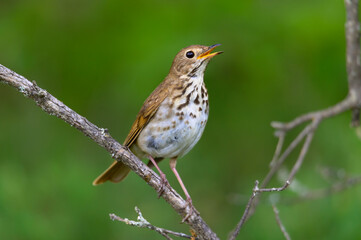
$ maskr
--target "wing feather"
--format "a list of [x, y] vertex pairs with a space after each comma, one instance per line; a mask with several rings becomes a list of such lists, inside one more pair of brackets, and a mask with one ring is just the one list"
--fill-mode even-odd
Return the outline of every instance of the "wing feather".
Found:
[[145, 101], [142, 107], [137, 116], [135, 121], [132, 126], [130, 131], [124, 142], [124, 146], [130, 147], [135, 141], [141, 132], [157, 111], [162, 102], [168, 97], [169, 93], [169, 89], [165, 87], [165, 81], [159, 85]]

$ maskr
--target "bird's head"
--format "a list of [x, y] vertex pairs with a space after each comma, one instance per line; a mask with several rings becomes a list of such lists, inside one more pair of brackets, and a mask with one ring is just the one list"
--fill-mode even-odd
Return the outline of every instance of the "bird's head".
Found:
[[211, 53], [215, 48], [221, 44], [216, 44], [211, 46], [193, 45], [184, 48], [175, 56], [170, 72], [179, 76], [196, 77], [203, 74], [210, 59], [219, 54], [224, 52], [217, 52]]

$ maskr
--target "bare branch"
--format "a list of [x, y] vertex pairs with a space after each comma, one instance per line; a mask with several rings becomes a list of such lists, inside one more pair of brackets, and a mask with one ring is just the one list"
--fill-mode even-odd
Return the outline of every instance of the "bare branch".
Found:
[[[288, 188], [292, 181], [295, 175], [300, 168], [302, 164], [306, 154], [308, 151], [309, 147], [314, 135], [314, 132], [317, 128], [321, 120], [314, 120], [311, 124], [306, 127], [296, 138], [285, 151], [278, 161], [275, 159], [276, 162], [263, 182], [261, 188], [257, 189], [257, 193], [268, 192], [275, 192], [275, 191], [279, 192], [284, 190]], [[283, 186], [276, 188], [265, 188], [265, 187], [271, 179], [273, 177], [274, 173], [278, 171], [283, 162], [286, 158], [295, 148], [301, 141], [307, 134], [306, 139], [301, 150], [298, 158], [294, 165], [288, 178]], [[259, 196], [252, 196], [252, 201], [254, 201], [253, 205], [248, 213], [247, 220], [253, 214], [257, 205], [259, 201]]]
[[289, 186], [293, 179], [295, 175], [299, 170], [308, 151], [309, 147], [314, 135], [314, 131], [315, 131], [319, 123], [319, 121], [314, 121], [310, 126], [309, 130], [310, 129], [306, 139], [300, 152], [299, 156], [292, 169], [287, 180], [283, 186], [278, 188], [262, 188], [258, 189], [258, 192], [267, 192], [282, 191], [286, 189]]
[[261, 185], [261, 188], [265, 188], [270, 181], [274, 175], [279, 169], [282, 165], [283, 163], [286, 159], [304, 138], [308, 134], [309, 134], [312, 129], [312, 125], [307, 125], [309, 126], [305, 127], [303, 131], [293, 140], [289, 146], [283, 153], [280, 157], [279, 159], [273, 159], [274, 163], [272, 167], [266, 176]]
[[168, 236], [170, 234], [175, 236], [180, 237], [191, 239], [193, 237], [192, 236], [182, 233], [176, 232], [162, 228], [157, 227], [148, 222], [143, 216], [139, 208], [135, 206], [135, 211], [136, 211], [138, 215], [137, 220], [139, 221], [133, 221], [126, 218], [124, 219], [114, 214], [109, 214], [110, 218], [114, 221], [115, 220], [126, 223], [126, 224], [137, 227], [141, 228], [145, 228], [156, 231], [157, 232], [166, 238], [170, 240], [173, 239]]
[[[318, 111], [312, 112], [299, 116], [289, 123], [273, 122], [270, 125], [276, 129], [279, 136], [280, 132], [283, 135], [297, 126], [301, 124], [312, 120], [317, 122], [317, 125], [325, 119], [338, 115], [346, 111], [351, 110], [353, 111], [351, 125], [354, 126], [358, 126], [359, 124], [361, 100], [361, 79], [360, 56], [360, 35], [359, 30], [360, 26], [358, 18], [358, 0], [345, 0], [347, 19], [346, 23], [347, 57], [346, 62], [349, 87], [349, 92], [347, 97], [342, 101], [331, 107]], [[289, 155], [298, 145], [307, 134], [309, 139], [312, 139], [313, 135], [309, 135], [312, 129], [312, 124], [310, 124], [295, 138], [289, 146], [278, 159], [280, 145], [283, 144], [283, 139], [280, 138], [273, 158], [270, 165], [271, 169], [261, 184], [261, 192], [265, 191], [267, 185]], [[281, 191], [288, 187], [287, 182], [283, 187], [266, 189], [272, 191]], [[250, 216], [254, 212], [259, 200], [259, 196], [254, 201], [253, 207], [250, 212]], [[295, 170], [294, 175], [291, 171], [291, 178], [293, 178], [295, 173], [299, 170], [295, 166], [293, 170]], [[300, 156], [299, 160], [304, 158]]]
[[278, 208], [274, 205], [272, 205], [273, 210], [275, 214], [276, 221], [280, 228], [284, 236], [287, 240], [291, 240], [291, 239], [281, 220], [279, 216], [279, 212]]
[[312, 124], [310, 133], [308, 134], [304, 144], [302, 148], [298, 158], [291, 172], [287, 181], [291, 182], [296, 174], [300, 168], [307, 153], [309, 149], [309, 147], [314, 135], [314, 132], [318, 126], [319, 122], [319, 120], [315, 120]]
[[358, 127], [360, 124], [360, 108], [353, 108], [352, 110], [352, 114], [351, 127]]
[[298, 117], [292, 121], [288, 123], [276, 122], [276, 121], [271, 123], [271, 126], [276, 129], [279, 130], [289, 131], [290, 130], [301, 124], [314, 119], [322, 120], [328, 118], [338, 115], [344, 112], [353, 108], [357, 105], [357, 102], [355, 98], [347, 97], [342, 101], [331, 107], [318, 111], [305, 114]]
[[258, 192], [258, 188], [259, 182], [257, 179], [255, 182], [255, 185], [252, 191], [252, 194], [247, 204], [246, 208], [242, 217], [240, 221], [237, 225], [235, 229], [231, 232], [229, 239], [230, 240], [235, 240], [239, 233], [243, 225], [247, 219], [248, 213], [249, 215], [249, 211], [252, 205], [252, 203]]
[[360, 54], [360, 26], [358, 14], [358, 0], [345, 0], [346, 14], [346, 22], [345, 26], [346, 38], [346, 64], [348, 80], [349, 90], [349, 96], [357, 101], [357, 105], [353, 110], [351, 125], [354, 126], [359, 126], [359, 119], [361, 103], [361, 77]]
[[[276, 135], [279, 139], [273, 158], [270, 164], [271, 169], [263, 181], [260, 189], [254, 190], [241, 220], [239, 229], [243, 224], [254, 212], [259, 200], [257, 193], [267, 192], [282, 191], [287, 188], [300, 168], [307, 153], [315, 131], [318, 126], [323, 120], [340, 114], [348, 110], [352, 110], [352, 117], [351, 126], [358, 126], [360, 119], [361, 95], [360, 40], [360, 24], [358, 18], [358, 0], [345, 0], [347, 16], [346, 26], [347, 54], [347, 71], [349, 87], [349, 92], [347, 97], [342, 101], [331, 107], [318, 111], [308, 113], [300, 116], [288, 123], [272, 122], [271, 126], [277, 130]], [[305, 136], [306, 139], [298, 158], [287, 180], [283, 186], [278, 188], [265, 188], [275, 174], [279, 169], [285, 160], [290, 154], [300, 143]], [[301, 132], [291, 143], [285, 151], [281, 154], [282, 149], [286, 132], [287, 132], [302, 124], [312, 120], [313, 122], [304, 128]], [[287, 233], [286, 238], [290, 238]], [[278, 213], [277, 211], [276, 218]]]
[[[252, 210], [251, 207], [254, 200], [256, 205], [258, 203], [258, 199], [255, 199], [258, 193], [267, 192], [275, 192], [275, 191], [279, 192], [285, 190], [291, 183], [295, 175], [299, 170], [302, 165], [304, 159], [309, 149], [309, 147], [314, 135], [314, 131], [315, 131], [320, 121], [316, 120], [311, 124], [309, 125], [309, 129], [307, 135], [307, 137], [300, 152], [299, 156], [292, 169], [291, 173], [290, 173], [288, 178], [283, 186], [278, 188], [258, 188], [258, 182], [257, 180], [251, 196], [248, 202], [248, 203], [241, 220], [237, 226], [230, 239], [232, 239], [232, 240], [236, 238], [241, 228], [244, 223], [253, 212], [254, 212], [255, 206], [255, 205]], [[283, 233], [282, 226], [281, 228], [281, 229]], [[278, 166], [279, 162], [277, 162]], [[288, 239], [290, 238], [285, 237]], [[252, 211], [250, 211], [251, 208]]]
[[[259, 190], [259, 192], [265, 192], [282, 191], [287, 188], [302, 164], [304, 157], [307, 152], [315, 130], [320, 122], [321, 122], [325, 119], [338, 115], [348, 110], [352, 110], [352, 117], [351, 126], [359, 126], [361, 99], [361, 84], [360, 51], [360, 34], [359, 30], [360, 26], [358, 18], [358, 0], [345, 0], [347, 16], [346, 26], [347, 54], [347, 71], [349, 87], [349, 92], [347, 97], [342, 101], [331, 107], [318, 111], [312, 112], [299, 116], [289, 123], [273, 122], [270, 125], [276, 129], [276, 135], [278, 135], [279, 139], [274, 156], [270, 164], [271, 169], [263, 181]], [[307, 137], [298, 159], [293, 168], [288, 179], [284, 185], [284, 186], [277, 188], [265, 188], [275, 174], [289, 155], [298, 145], [307, 134]], [[313, 123], [305, 127], [301, 133], [293, 140], [289, 146], [278, 159], [284, 141], [283, 136], [289, 131], [303, 123], [313, 120]], [[259, 200], [259, 196], [255, 197], [251, 197], [255, 200], [252, 208], [249, 212], [250, 217], [255, 210]]]
[[354, 186], [361, 184], [361, 176], [358, 176], [354, 177], [348, 177], [342, 180], [335, 183], [330, 187], [321, 189], [313, 190], [304, 194], [300, 195], [302, 196], [286, 199], [282, 199], [280, 202], [283, 204], [293, 204], [308, 200], [314, 200], [326, 197], [346, 190]]
[[278, 136], [278, 141], [276, 149], [273, 157], [272, 160], [269, 165], [270, 167], [271, 168], [276, 165], [277, 162], [281, 153], [283, 147], [285, 136], [285, 132], [283, 131], [277, 131], [275, 135]]
[[299, 117], [288, 123], [272, 122], [271, 124], [275, 129], [288, 131], [301, 124], [314, 119], [319, 118], [320, 120], [334, 116], [348, 110], [353, 109], [353, 118], [352, 125], [358, 126], [359, 114], [358, 110], [361, 106], [361, 77], [360, 54], [360, 24], [358, 18], [358, 0], [345, 0], [346, 11], [347, 15], [346, 28], [346, 39], [347, 43], [346, 46], [347, 52], [346, 61], [349, 91], [348, 97], [344, 100], [337, 104], [324, 110], [308, 113]]
[[[294, 165], [288, 178], [283, 186], [278, 188], [258, 188], [258, 186], [259, 182], [257, 180], [251, 196], [249, 200], [243, 215], [241, 219], [236, 228], [229, 239], [232, 240], [236, 239], [237, 235], [238, 235], [241, 228], [246, 220], [248, 219], [249, 215], [253, 213], [250, 210], [254, 200], [258, 193], [267, 192], [275, 192], [275, 191], [279, 192], [285, 190], [291, 183], [295, 175], [298, 171], [302, 165], [304, 159], [309, 149], [310, 144], [313, 138], [315, 129], [316, 129], [319, 123], [319, 121], [315, 121], [310, 125], [308, 134], [306, 139], [301, 150], [298, 158]], [[258, 201], [254, 203], [258, 203]], [[254, 211], [254, 207], [252, 210]]]
[[[141, 161], [126, 148], [120, 144], [109, 134], [107, 129], [99, 128], [84, 117], [78, 114], [45, 90], [37, 86], [35, 82], [31, 82], [22, 76], [14, 72], [0, 64], [0, 81], [9, 85], [15, 88], [25, 96], [35, 101], [37, 105], [49, 114], [58, 117], [77, 129], [97, 143], [97, 144], [106, 149], [115, 160], [123, 162], [127, 166], [145, 181], [154, 189], [157, 191], [162, 187], [161, 178], [145, 164]], [[162, 196], [169, 205], [183, 218], [190, 212], [187, 202], [170, 186], [165, 186]], [[197, 211], [193, 211], [186, 222], [196, 233], [199, 239], [219, 239], [209, 227], [201, 217]]]

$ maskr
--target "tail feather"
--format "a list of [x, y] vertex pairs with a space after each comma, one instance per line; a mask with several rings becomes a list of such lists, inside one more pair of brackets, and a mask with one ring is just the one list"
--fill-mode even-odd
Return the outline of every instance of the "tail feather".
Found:
[[125, 165], [122, 162], [114, 161], [110, 166], [109, 168], [105, 170], [102, 174], [93, 181], [93, 185], [98, 185], [103, 183], [109, 180], [109, 181], [114, 182], [119, 182], [123, 180], [128, 174], [130, 171], [130, 169]]

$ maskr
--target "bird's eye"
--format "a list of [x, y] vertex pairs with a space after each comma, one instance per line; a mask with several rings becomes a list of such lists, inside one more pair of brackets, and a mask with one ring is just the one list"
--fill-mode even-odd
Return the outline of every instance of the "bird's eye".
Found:
[[193, 51], [189, 51], [186, 53], [186, 57], [189, 58], [193, 58], [195, 54], [194, 53]]

